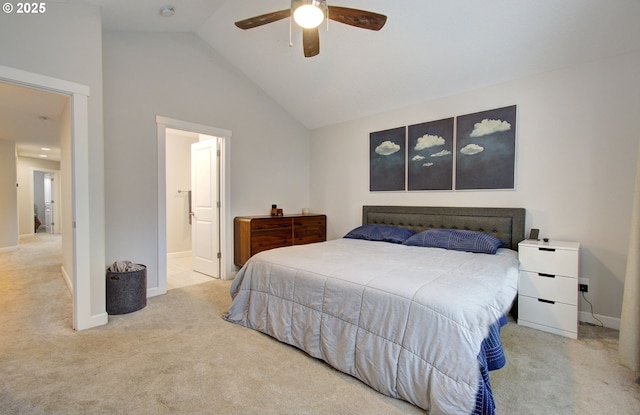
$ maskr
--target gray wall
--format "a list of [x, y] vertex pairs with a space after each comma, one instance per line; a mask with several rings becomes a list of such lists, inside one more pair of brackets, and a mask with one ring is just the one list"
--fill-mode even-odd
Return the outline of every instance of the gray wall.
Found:
[[[15, 14], [0, 13], [0, 65], [2, 65], [88, 86], [90, 90], [88, 101], [89, 164], [90, 244], [91, 276], [79, 276], [91, 279], [91, 313], [95, 316], [105, 313], [104, 284], [104, 203], [103, 122], [102, 73], [102, 36], [100, 12], [97, 7], [85, 4], [48, 2], [46, 13], [19, 17]], [[69, 259], [70, 252], [65, 248], [65, 261]]]
[[[339, 237], [361, 222], [361, 206], [367, 204], [522, 207], [527, 209], [526, 226], [540, 228], [542, 237], [582, 242], [581, 276], [590, 279], [590, 291], [587, 295], [594, 305], [594, 312], [605, 317], [606, 324], [616, 327], [620, 315], [640, 129], [637, 119], [640, 109], [640, 55], [636, 53], [612, 58], [496, 85], [313, 131], [311, 150], [312, 180], [312, 209], [328, 214], [328, 237]], [[517, 104], [516, 189], [499, 191], [369, 192], [369, 133], [382, 130], [507, 106]], [[581, 318], [590, 319], [589, 305], [581, 300]]]
[[[110, 33], [102, 34], [99, 9], [88, 4], [50, 3], [46, 14], [29, 16], [26, 20], [0, 13], [0, 64], [89, 86], [89, 161], [91, 264], [91, 308], [93, 314], [104, 313], [104, 266], [114, 260], [128, 258], [150, 265], [149, 274], [153, 279], [157, 260], [157, 180], [156, 115], [231, 130], [231, 205], [230, 220], [237, 215], [266, 213], [272, 203], [277, 203], [287, 211], [298, 211], [309, 203], [309, 132], [255, 85], [239, 74], [196, 36], [188, 34], [165, 34]], [[108, 94], [102, 99], [103, 84]], [[233, 247], [231, 240], [223, 242]]]
[[[328, 215], [329, 237], [338, 237], [359, 223], [362, 204], [521, 206], [527, 208], [527, 227], [539, 227], [545, 237], [580, 241], [583, 245], [581, 265], [583, 277], [590, 278], [595, 313], [616, 320], [620, 313], [639, 130], [634, 118], [640, 111], [640, 58], [637, 53], [599, 61], [489, 87], [309, 132], [196, 36], [188, 34], [107, 33], [103, 36], [97, 7], [57, 2], [48, 5], [47, 13], [19, 20], [0, 13], [0, 64], [86, 85], [92, 89], [89, 101], [90, 204], [92, 285], [103, 285], [105, 263], [125, 257], [155, 266], [157, 262], [157, 182], [156, 115], [231, 130], [231, 219], [237, 215], [266, 213], [273, 202], [293, 213], [305, 207]], [[370, 132], [510, 105], [518, 104], [517, 163], [516, 191], [369, 193], [368, 188], [368, 136]], [[99, 313], [104, 304], [103, 290], [92, 289], [92, 312]]]
[[[147, 265], [149, 287], [157, 287], [158, 192], [156, 115], [232, 131], [231, 143], [231, 209], [229, 221], [235, 216], [246, 214], [266, 214], [274, 202], [289, 212], [298, 211], [309, 203], [309, 132], [256, 86], [230, 66], [212, 49], [194, 34], [105, 33], [103, 42], [105, 99], [104, 104], [106, 184], [106, 262], [127, 259]], [[226, 242], [228, 253], [233, 254], [233, 242], [230, 237]], [[229, 260], [231, 268], [223, 271], [228, 275], [235, 269]]]

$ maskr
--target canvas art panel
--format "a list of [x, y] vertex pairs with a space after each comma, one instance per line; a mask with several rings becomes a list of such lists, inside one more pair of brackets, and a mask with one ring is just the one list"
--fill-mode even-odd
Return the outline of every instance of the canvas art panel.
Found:
[[454, 130], [454, 117], [408, 126], [408, 190], [453, 190], [453, 152]]
[[406, 126], [370, 133], [370, 191], [401, 191], [405, 190], [406, 146]]
[[515, 143], [516, 121], [516, 105], [465, 115], [457, 117], [456, 134], [456, 190], [475, 189], [515, 189]]

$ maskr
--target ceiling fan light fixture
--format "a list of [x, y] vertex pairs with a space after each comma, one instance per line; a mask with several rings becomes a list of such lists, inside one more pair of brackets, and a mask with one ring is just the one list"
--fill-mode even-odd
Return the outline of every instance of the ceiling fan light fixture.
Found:
[[293, 7], [293, 19], [298, 25], [306, 29], [310, 29], [318, 27], [324, 20], [326, 13], [326, 0], [293, 0], [292, 9]]
[[[309, 58], [318, 55], [320, 47], [318, 26], [325, 20], [332, 20], [340, 23], [367, 30], [378, 31], [384, 26], [387, 19], [385, 15], [364, 10], [333, 6], [327, 6], [327, 0], [291, 0], [291, 8], [264, 14], [235, 22], [235, 26], [243, 30], [255, 28], [287, 18], [289, 22], [289, 46], [293, 45], [291, 36], [294, 22], [302, 27], [302, 44], [305, 57]], [[311, 22], [305, 21], [305, 17], [310, 18]]]

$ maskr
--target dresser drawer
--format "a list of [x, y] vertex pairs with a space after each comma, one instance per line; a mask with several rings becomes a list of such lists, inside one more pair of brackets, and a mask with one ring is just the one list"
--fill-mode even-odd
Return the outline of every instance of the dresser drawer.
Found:
[[291, 232], [272, 232], [265, 234], [257, 235], [251, 238], [251, 255], [255, 254], [262, 251], [275, 248], [292, 245], [292, 237]]
[[326, 236], [317, 232], [312, 231], [306, 234], [296, 232], [296, 236], [294, 237], [293, 244], [296, 245], [300, 245], [319, 242], [323, 242], [326, 240]]
[[523, 295], [559, 302], [571, 305], [577, 305], [578, 301], [577, 278], [548, 274], [543, 274], [525, 271], [520, 271], [518, 292]]
[[251, 221], [251, 228], [252, 232], [266, 232], [275, 231], [279, 233], [287, 230], [291, 233], [292, 225], [292, 220], [289, 218], [265, 218], [263, 219], [255, 219]]
[[307, 228], [305, 227], [323, 228], [323, 230], [326, 226], [326, 217], [323, 215], [313, 215], [315, 216], [303, 217], [297, 217], [293, 219], [294, 228]]
[[565, 304], [560, 302], [552, 303], [543, 302], [536, 298], [520, 295], [518, 297], [518, 305], [519, 309], [518, 320], [518, 324], [525, 324], [529, 322], [543, 326], [573, 333], [577, 333], [577, 306]]
[[521, 246], [519, 250], [520, 269], [527, 271], [551, 274], [577, 278], [578, 274], [578, 250], [559, 249], [551, 247], [541, 247]]
[[312, 217], [298, 217], [294, 219], [294, 235], [293, 244], [305, 244], [326, 241], [326, 216], [314, 216]]

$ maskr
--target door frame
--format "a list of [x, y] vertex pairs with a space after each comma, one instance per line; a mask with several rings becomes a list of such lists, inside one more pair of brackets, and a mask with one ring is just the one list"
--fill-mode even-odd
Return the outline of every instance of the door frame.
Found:
[[166, 129], [174, 129], [198, 133], [219, 138], [220, 148], [219, 168], [220, 198], [220, 251], [221, 255], [220, 262], [220, 279], [229, 279], [227, 268], [231, 264], [229, 256], [232, 251], [232, 235], [231, 222], [227, 219], [230, 212], [230, 140], [233, 132], [223, 129], [161, 116], [156, 116], [157, 132], [158, 172], [158, 277], [158, 287], [149, 287], [148, 292], [149, 297], [166, 293], [167, 277], [166, 187]]
[[70, 278], [72, 283], [73, 321], [73, 329], [81, 330], [105, 324], [107, 320], [106, 312], [93, 316], [91, 309], [91, 301], [92, 297], [91, 286], [90, 216], [89, 189], [89, 157], [88, 98], [90, 94], [89, 86], [76, 83], [0, 65], [0, 81], [11, 84], [63, 95], [70, 96], [70, 109], [71, 187], [72, 247], [72, 270], [63, 270]]

